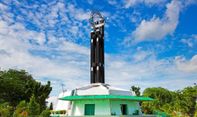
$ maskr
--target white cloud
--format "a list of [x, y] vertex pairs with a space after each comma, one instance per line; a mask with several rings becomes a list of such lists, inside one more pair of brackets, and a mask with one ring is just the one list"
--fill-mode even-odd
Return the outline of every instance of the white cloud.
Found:
[[[175, 62], [174, 59], [164, 59], [158, 60], [154, 57], [150, 57], [150, 58], [140, 62], [125, 61], [120, 58], [115, 59], [115, 57], [111, 56], [106, 59], [106, 81], [115, 86], [122, 87], [128, 89], [133, 85], [137, 85], [144, 89], [148, 87], [156, 87], [160, 86], [173, 90], [175, 90], [183, 88], [186, 86], [192, 85], [196, 82], [195, 77], [196, 79], [197, 72], [192, 73], [187, 73], [187, 71], [180, 71], [177, 67]], [[170, 82], [178, 82], [171, 85], [169, 85]]]
[[75, 18], [82, 21], [83, 20], [87, 20], [87, 22], [90, 16], [90, 12], [84, 12], [86, 11], [79, 10], [75, 17], [77, 17]]
[[197, 4], [197, 1], [195, 0], [183, 0], [184, 7], [185, 6], [187, 6], [193, 4]]
[[85, 47], [81, 46], [77, 45], [79, 44], [72, 43], [65, 41], [64, 43], [63, 41], [62, 50], [64, 50], [72, 52], [81, 54], [89, 56], [89, 49]]
[[68, 12], [70, 12], [70, 15], [74, 17], [75, 19], [81, 21], [90, 19], [89, 18], [90, 12], [88, 11], [84, 11], [84, 10], [80, 8], [76, 8], [73, 4], [69, 4], [68, 7]]
[[94, 1], [95, 0], [87, 0], [88, 4], [92, 5]]
[[115, 0], [108, 0], [108, 3], [111, 5], [117, 5], [119, 3]]
[[153, 57], [154, 55], [154, 53], [150, 51], [137, 51], [133, 56], [133, 58], [135, 62], [139, 62], [144, 60], [150, 57]]
[[193, 47], [193, 43], [188, 39], [181, 39], [181, 42], [188, 45], [189, 47]]
[[125, 3], [125, 8], [128, 8], [137, 4], [143, 2], [143, 0], [126, 0]]
[[166, 2], [166, 0], [125, 0], [124, 4], [125, 6], [125, 8], [134, 7], [136, 5], [143, 3], [148, 6], [156, 5], [160, 5]]
[[158, 18], [154, 16], [150, 19], [152, 20], [142, 20], [138, 27], [132, 32], [132, 33], [131, 37], [129, 37], [125, 40], [128, 41], [132, 40], [130, 38], [133, 38], [135, 43], [137, 42], [146, 41], [155, 40], [159, 40], [163, 39], [166, 35], [172, 35], [176, 28], [178, 24], [179, 15], [181, 10], [181, 5], [179, 1], [174, 0], [172, 1], [166, 5], [167, 8], [163, 18]]
[[[88, 49], [85, 47], [69, 42], [63, 40], [58, 47], [59, 48], [50, 48], [45, 45], [33, 45], [28, 42], [28, 39], [31, 39], [33, 35], [35, 38], [33, 39], [37, 40], [37, 38], [40, 33], [35, 33], [37, 32], [32, 33], [31, 31], [22, 29], [24, 28], [21, 24], [9, 25], [3, 21], [0, 21], [0, 56], [0, 67], [4, 69], [12, 68], [23, 69], [24, 69], [31, 73], [37, 79], [48, 78], [54, 80], [63, 80], [69, 82], [65, 85], [68, 85], [68, 87], [72, 87], [77, 84], [78, 80], [82, 83], [88, 82], [88, 76], [89, 72], [85, 72], [89, 69], [88, 62], [89, 58], [87, 53], [89, 53]], [[30, 49], [32, 51], [35, 49], [39, 50], [39, 48], [44, 48], [49, 53], [52, 51], [56, 51], [61, 54], [62, 54], [62, 57], [58, 59], [50, 59], [42, 56], [34, 55], [30, 53]], [[70, 59], [70, 57], [74, 57], [72, 56], [77, 57], [74, 59]], [[42, 39], [46, 39], [43, 36]], [[74, 56], [77, 54], [79, 56]], [[54, 87], [56, 89], [57, 87], [58, 86]], [[72, 80], [72, 82], [68, 81]]]
[[5, 11], [3, 10], [7, 10], [7, 6], [1, 3], [0, 4], [0, 10]]
[[0, 34], [6, 36], [4, 35], [8, 35], [14, 37], [20, 37], [21, 40], [27, 41], [28, 39], [32, 39], [36, 41], [38, 44], [42, 45], [45, 41], [45, 35], [43, 33], [32, 31], [26, 31], [26, 28], [22, 25], [18, 23], [12, 25], [8, 25], [5, 21], [0, 21]]
[[139, 24], [139, 23], [141, 20], [141, 13], [135, 10], [134, 10], [131, 15], [130, 18], [132, 23]]
[[184, 38], [180, 40], [184, 45], [185, 43], [188, 47], [192, 48], [195, 48], [197, 44], [197, 35], [191, 35], [190, 37]]
[[[55, 2], [51, 1], [46, 3], [42, 3], [34, 2], [30, 5], [25, 1], [23, 2], [15, 1], [12, 3], [9, 2], [11, 1], [7, 1], [6, 5], [2, 4], [0, 4], [1, 8], [1, 12], [0, 19], [9, 23], [10, 24], [14, 24], [12, 23], [19, 22], [25, 24], [25, 27], [35, 28], [36, 30], [43, 31], [46, 36], [50, 35], [54, 35], [60, 37], [58, 38], [63, 38], [68, 39], [68, 40], [73, 42], [79, 40], [87, 41], [87, 37], [89, 34], [88, 30], [89, 31], [87, 23], [88, 23], [89, 14], [90, 14], [89, 10], [85, 10], [81, 8], [77, 8], [74, 4], [63, 1], [60, 0]], [[12, 7], [8, 4], [12, 4], [16, 7]], [[21, 13], [16, 13], [16, 12], [20, 12]], [[13, 11], [11, 10], [14, 9]]]
[[149, 5], [154, 4], [160, 4], [166, 2], [166, 0], [144, 0], [145, 5], [146, 4], [151, 4]]
[[178, 69], [178, 70], [189, 73], [197, 73], [197, 55], [194, 55], [190, 60], [186, 60], [184, 57], [178, 56], [176, 57], [175, 62]]

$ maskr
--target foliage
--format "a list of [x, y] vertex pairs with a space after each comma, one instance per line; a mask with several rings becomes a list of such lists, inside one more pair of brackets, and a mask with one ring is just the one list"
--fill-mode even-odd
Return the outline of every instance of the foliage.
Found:
[[137, 96], [140, 96], [140, 87], [132, 86], [131, 89], [131, 91], [135, 92], [136, 97]]
[[13, 115], [13, 117], [39, 117], [37, 116], [42, 117], [49, 117], [50, 113], [50, 110], [48, 109], [42, 111], [42, 113], [40, 113], [40, 107], [39, 103], [36, 102], [34, 94], [30, 99], [30, 102], [28, 103], [25, 101], [21, 101], [17, 106], [15, 111]]
[[193, 117], [195, 113], [195, 109], [197, 94], [197, 87], [196, 85], [192, 87], [187, 87], [185, 88], [181, 91], [170, 91], [166, 89], [160, 87], [156, 88], [148, 88], [144, 90], [143, 95], [146, 96], [153, 98], [154, 100], [150, 102], [143, 102], [142, 104], [142, 108], [144, 113], [151, 114], [155, 111], [160, 111], [164, 112], [173, 117], [179, 116], [182, 117], [189, 117], [189, 116]]
[[44, 109], [40, 115], [40, 117], [49, 117], [50, 115], [50, 110], [48, 109], [45, 110]]
[[28, 103], [27, 102], [23, 100], [23, 101], [20, 102], [17, 106], [14, 112], [13, 117], [28, 117], [29, 110], [28, 109]]
[[36, 99], [41, 107], [41, 111], [45, 109], [46, 107], [45, 101], [48, 97], [52, 89], [50, 86], [50, 82], [48, 81], [46, 85], [42, 85], [41, 83], [34, 80], [32, 76], [28, 74], [25, 70], [15, 70], [11, 69], [7, 71], [0, 71], [0, 103], [4, 102], [8, 102], [14, 107], [16, 107], [19, 102], [23, 100], [24, 100], [27, 102], [31, 101], [30, 100], [30, 98], [33, 94], [35, 97], [35, 101]]
[[30, 84], [26, 86], [26, 91], [30, 96], [30, 94], [34, 94], [35, 98], [40, 105], [41, 111], [46, 108], [45, 102], [46, 98], [48, 98], [49, 95], [52, 89], [50, 86], [50, 82], [48, 81], [46, 85], [41, 85], [40, 81], [39, 83], [28, 83]]
[[195, 117], [197, 117], [197, 104], [196, 102], [195, 111]]
[[41, 83], [34, 80], [32, 76], [28, 74], [25, 70], [19, 70], [9, 69], [11, 70], [4, 71], [0, 71], [0, 116], [7, 117], [13, 116], [16, 117], [22, 117], [39, 116], [40, 114], [47, 115], [47, 113], [45, 101], [48, 97], [52, 89], [50, 85], [50, 84], [49, 80], [46, 85], [42, 85]]
[[0, 105], [0, 117], [10, 117], [12, 114], [12, 112], [11, 112], [13, 108], [9, 105], [10, 104], [6, 102], [1, 104]]
[[185, 103], [185, 105], [188, 109], [186, 112], [188, 115], [193, 116], [195, 112], [195, 108], [197, 99], [197, 86], [193, 86], [195, 87], [188, 87], [184, 88], [184, 91], [183, 89], [182, 93], [185, 98], [183, 99], [188, 103]]
[[25, 86], [28, 85], [29, 82], [35, 82], [32, 77], [32, 76], [28, 74], [23, 70], [19, 71], [11, 69], [7, 71], [1, 71], [0, 74], [0, 99], [2, 99], [1, 101], [9, 102], [12, 106], [16, 106], [21, 100], [28, 100], [30, 96], [26, 95], [27, 94], [23, 92], [26, 90]]
[[40, 114], [40, 106], [36, 101], [34, 94], [30, 99], [30, 101], [28, 105], [29, 115], [31, 116], [35, 116]]

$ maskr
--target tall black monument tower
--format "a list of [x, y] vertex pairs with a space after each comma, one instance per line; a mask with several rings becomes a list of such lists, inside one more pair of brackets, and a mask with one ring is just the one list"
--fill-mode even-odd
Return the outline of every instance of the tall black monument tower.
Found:
[[92, 12], [91, 14], [90, 21], [90, 22], [92, 29], [90, 36], [91, 34], [91, 69], [90, 67], [91, 73], [91, 83], [105, 83], [104, 74], [104, 27], [105, 21], [102, 15], [98, 12]]

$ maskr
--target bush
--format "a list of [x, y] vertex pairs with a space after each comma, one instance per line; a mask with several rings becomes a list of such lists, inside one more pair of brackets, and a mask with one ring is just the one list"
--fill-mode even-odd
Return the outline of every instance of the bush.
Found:
[[5, 102], [5, 103], [0, 104], [0, 117], [10, 117], [12, 114], [12, 107], [8, 104], [10, 103]]
[[28, 109], [28, 103], [25, 102], [27, 101], [21, 101], [17, 106], [14, 112], [13, 117], [28, 117], [29, 110]]
[[42, 112], [40, 115], [40, 117], [49, 117], [50, 115], [50, 111], [51, 110], [47, 109], [43, 111]]

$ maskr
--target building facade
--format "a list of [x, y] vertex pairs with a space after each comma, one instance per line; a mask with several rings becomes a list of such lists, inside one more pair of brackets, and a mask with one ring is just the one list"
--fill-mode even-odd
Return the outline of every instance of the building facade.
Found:
[[[129, 91], [117, 88], [111, 87], [110, 85], [99, 83], [95, 83], [87, 86], [81, 87], [67, 93], [67, 96], [64, 95], [64, 96], [60, 98], [59, 97], [60, 101], [57, 105], [62, 105], [63, 103], [61, 102], [65, 101], [64, 104], [65, 104], [63, 109], [62, 107], [62, 111], [64, 108], [66, 111], [66, 116], [78, 117], [79, 116], [104, 116], [102, 117], [109, 116], [127, 116], [138, 115], [142, 115], [141, 109], [139, 103], [141, 101], [150, 101], [153, 99], [146, 97], [139, 97], [135, 96]], [[56, 108], [61, 109], [61, 108], [57, 106]]]

